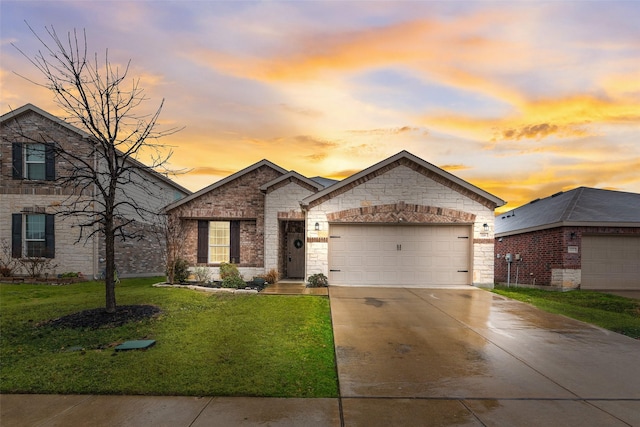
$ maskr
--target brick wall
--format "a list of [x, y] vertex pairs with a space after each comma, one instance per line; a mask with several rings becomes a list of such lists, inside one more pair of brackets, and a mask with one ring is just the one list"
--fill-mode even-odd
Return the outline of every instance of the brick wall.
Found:
[[[8, 120], [0, 126], [0, 194], [45, 195], [64, 195], [73, 194], [76, 189], [72, 186], [63, 186], [53, 181], [36, 181], [17, 179], [13, 179], [13, 169], [12, 162], [13, 156], [12, 143], [16, 142], [25, 143], [33, 142], [44, 143], [56, 143], [65, 150], [73, 151], [77, 153], [88, 150], [85, 140], [77, 133], [34, 112], [26, 112], [14, 120]], [[68, 176], [68, 163], [57, 159], [55, 170], [57, 178]]]
[[[88, 153], [91, 147], [86, 139], [81, 134], [58, 122], [31, 111], [27, 111], [14, 119], [6, 119], [0, 127], [0, 194], [2, 198], [0, 213], [0, 239], [10, 239], [11, 213], [21, 213], [25, 208], [38, 207], [48, 214], [52, 214], [64, 211], [61, 207], [75, 201], [75, 196], [67, 196], [79, 193], [75, 184], [62, 185], [59, 181], [13, 179], [13, 142], [27, 142], [54, 143], [66, 151], [76, 154]], [[89, 277], [99, 275], [104, 268], [104, 263], [99, 260], [104, 258], [103, 244], [98, 242], [97, 238], [86, 241], [83, 236], [78, 243], [80, 227], [71, 227], [75, 219], [58, 215], [55, 221], [55, 245], [56, 255], [54, 263], [58, 265], [56, 272], [80, 271]], [[145, 232], [142, 240], [132, 239], [116, 244], [116, 264], [122, 276], [131, 276], [164, 274], [164, 261], [165, 245], [159, 241], [151, 226], [139, 224]], [[126, 188], [131, 198], [148, 209], [155, 210], [173, 200], [176, 192], [170, 185], [149, 175], [144, 177], [145, 191], [138, 191], [134, 188]], [[56, 156], [55, 173], [57, 179], [68, 177], [71, 164], [61, 156]]]
[[[142, 238], [138, 239], [128, 239], [123, 241], [116, 236], [115, 245], [115, 264], [120, 277], [164, 276], [166, 273], [166, 245], [164, 237], [161, 231], [148, 224], [138, 222], [131, 225], [130, 230], [141, 233]], [[99, 245], [99, 259], [101, 260], [99, 269], [100, 273], [104, 270], [105, 266], [104, 260], [105, 256], [104, 240], [102, 238]]]
[[[508, 265], [504, 258], [505, 254], [510, 253], [514, 256], [519, 253], [522, 260], [512, 262], [511, 267], [511, 276], [510, 283], [515, 284], [518, 273], [517, 282], [524, 285], [546, 286], [563, 289], [576, 288], [580, 285], [581, 269], [582, 235], [595, 235], [640, 234], [640, 228], [610, 227], [557, 227], [549, 229], [507, 236], [496, 239], [494, 248], [495, 262], [495, 281], [499, 283], [508, 283]], [[569, 247], [577, 247], [576, 251], [569, 251]]]
[[[267, 166], [261, 166], [188, 202], [174, 209], [169, 213], [180, 216], [185, 228], [185, 241], [182, 256], [193, 265], [197, 265], [197, 223], [198, 219], [207, 220], [241, 220], [240, 227], [240, 261], [239, 266], [242, 274], [248, 277], [264, 270], [265, 249], [264, 244], [265, 216], [265, 196], [259, 189], [262, 185], [279, 177], [281, 173]], [[212, 272], [217, 275], [217, 269]]]

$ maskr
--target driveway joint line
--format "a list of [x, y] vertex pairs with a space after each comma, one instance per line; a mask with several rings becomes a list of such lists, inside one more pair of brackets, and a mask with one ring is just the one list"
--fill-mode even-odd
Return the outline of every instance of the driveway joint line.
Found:
[[202, 414], [209, 405], [214, 401], [216, 397], [210, 397], [209, 400], [202, 408], [194, 418], [189, 425], [189, 427], [193, 426], [194, 424]]
[[328, 288], [327, 296], [329, 300], [330, 321], [331, 323], [332, 335], [334, 351], [334, 364], [336, 376], [336, 381], [338, 397], [337, 398], [338, 402], [338, 406], [340, 421], [340, 426], [345, 427], [345, 424], [343, 408], [342, 396], [340, 384], [340, 375], [338, 363], [338, 358], [337, 347], [335, 339], [335, 330], [333, 322], [333, 312], [331, 306], [331, 288]]

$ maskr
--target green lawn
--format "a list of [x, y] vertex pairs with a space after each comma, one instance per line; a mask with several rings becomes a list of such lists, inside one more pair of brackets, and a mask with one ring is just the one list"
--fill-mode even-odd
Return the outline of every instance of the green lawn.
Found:
[[[40, 322], [79, 311], [104, 306], [104, 284], [91, 282], [62, 286], [15, 284], [0, 284], [0, 393], [50, 393], [254, 396], [301, 397], [334, 397], [338, 395], [332, 332], [328, 297], [313, 296], [240, 295], [203, 293], [186, 289], [154, 288], [150, 285], [159, 279], [127, 279], [117, 286], [118, 305], [152, 304], [161, 308], [162, 314], [158, 317], [113, 328], [91, 329], [60, 329], [38, 326]], [[152, 339], [157, 341], [155, 346], [145, 351], [115, 352], [113, 347], [125, 340]], [[83, 351], [68, 351], [72, 346], [81, 346]]]
[[560, 314], [589, 323], [594, 324], [606, 329], [635, 338], [640, 340], [640, 300], [636, 300], [599, 292], [578, 290], [567, 292], [550, 291], [537, 289], [497, 287], [492, 291], [501, 295], [528, 303], [549, 312]]

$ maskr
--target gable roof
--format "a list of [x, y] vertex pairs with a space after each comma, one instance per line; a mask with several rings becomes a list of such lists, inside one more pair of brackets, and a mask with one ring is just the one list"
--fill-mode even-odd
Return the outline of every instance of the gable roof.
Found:
[[495, 233], [496, 237], [563, 226], [596, 226], [600, 225], [615, 226], [640, 227], [640, 194], [584, 187], [579, 187], [566, 192], [560, 192], [543, 199], [538, 199], [496, 217], [495, 226]]
[[325, 188], [335, 184], [336, 183], [340, 181], [338, 180], [322, 177], [319, 176], [310, 178], [313, 182], [314, 181], [322, 186], [322, 188]]
[[[28, 112], [32, 112], [41, 116], [75, 133], [80, 137], [84, 139], [93, 139], [92, 135], [82, 130], [32, 104], [28, 103], [17, 109], [11, 111], [0, 116], [0, 124], [19, 117]], [[180, 185], [166, 176], [141, 162], [131, 157], [130, 156], [127, 160], [159, 180], [167, 184], [183, 194], [188, 195], [192, 193], [191, 191]]]
[[325, 188], [321, 184], [298, 173], [294, 171], [291, 171], [271, 181], [264, 184], [260, 187], [260, 191], [266, 191], [271, 187], [277, 184], [290, 178], [294, 178], [299, 180], [318, 190]]
[[374, 165], [330, 186], [319, 192], [304, 199], [301, 204], [307, 206], [311, 203], [322, 198], [330, 198], [341, 193], [341, 189], [368, 176], [369, 175], [398, 161], [405, 160], [413, 163], [458, 186], [483, 199], [496, 206], [501, 206], [505, 204], [505, 201], [434, 165], [404, 150]]
[[0, 123], [3, 123], [12, 119], [16, 119], [20, 116], [28, 112], [33, 112], [44, 117], [57, 124], [77, 134], [83, 138], [91, 138], [90, 134], [43, 110], [32, 104], [28, 103], [14, 110], [12, 110], [0, 116]]
[[168, 205], [165, 207], [165, 211], [169, 211], [178, 207], [197, 198], [230, 182], [263, 166], [267, 166], [284, 175], [288, 173], [288, 171], [273, 163], [265, 159], [262, 160], [212, 184], [178, 201]]

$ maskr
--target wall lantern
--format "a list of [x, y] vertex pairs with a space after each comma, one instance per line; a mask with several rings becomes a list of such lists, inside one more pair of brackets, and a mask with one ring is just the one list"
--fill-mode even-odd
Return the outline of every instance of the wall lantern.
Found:
[[486, 223], [484, 223], [483, 226], [484, 231], [487, 232], [489, 231], [489, 225]]
[[320, 230], [320, 225], [317, 221], [315, 224], [315, 230], [318, 231]]
[[570, 235], [570, 239], [573, 239], [571, 240], [575, 239], [576, 235], [576, 233], [575, 232], [571, 232]]

